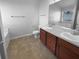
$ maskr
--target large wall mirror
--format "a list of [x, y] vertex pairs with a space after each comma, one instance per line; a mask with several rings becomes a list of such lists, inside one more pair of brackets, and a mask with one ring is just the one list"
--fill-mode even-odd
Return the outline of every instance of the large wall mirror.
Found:
[[77, 3], [77, 0], [61, 0], [55, 3], [50, 4], [49, 7], [49, 26], [55, 25], [56, 24], [70, 28], [72, 28], [74, 21], [73, 23], [75, 16], [76, 7]]

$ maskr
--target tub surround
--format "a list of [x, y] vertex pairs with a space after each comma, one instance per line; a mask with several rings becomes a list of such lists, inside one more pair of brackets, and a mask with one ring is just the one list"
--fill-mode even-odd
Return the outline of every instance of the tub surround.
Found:
[[5, 29], [3, 32], [3, 40], [5, 47], [5, 49], [7, 49], [10, 41], [8, 29]]

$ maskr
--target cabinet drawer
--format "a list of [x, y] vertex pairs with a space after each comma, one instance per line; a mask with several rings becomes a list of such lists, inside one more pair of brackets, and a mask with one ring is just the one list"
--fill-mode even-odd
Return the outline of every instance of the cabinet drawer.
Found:
[[57, 37], [52, 34], [47, 32], [47, 34], [48, 38], [52, 38], [51, 37], [55, 38]]

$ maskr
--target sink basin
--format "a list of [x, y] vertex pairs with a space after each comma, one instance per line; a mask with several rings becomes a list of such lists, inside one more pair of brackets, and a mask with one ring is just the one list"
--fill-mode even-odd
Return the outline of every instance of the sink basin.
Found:
[[79, 42], [79, 35], [74, 35], [70, 33], [66, 32], [62, 32], [64, 33], [61, 33], [61, 36], [71, 41]]
[[73, 35], [78, 36], [79, 36], [79, 31], [74, 30], [72, 33]]

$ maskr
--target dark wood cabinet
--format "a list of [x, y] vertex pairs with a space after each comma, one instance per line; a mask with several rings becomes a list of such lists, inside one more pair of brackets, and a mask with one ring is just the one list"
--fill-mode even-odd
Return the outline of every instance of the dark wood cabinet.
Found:
[[56, 49], [55, 51], [56, 45], [56, 37], [50, 33], [47, 32], [47, 47], [51, 52], [55, 54], [55, 53]]
[[60, 46], [59, 48], [60, 44], [59, 46], [59, 41], [57, 37], [56, 44], [56, 55], [59, 59], [59, 50]]
[[67, 42], [62, 39], [59, 38], [58, 40], [58, 44], [57, 42], [58, 46], [57, 53], [55, 54], [57, 54], [59, 59], [79, 59], [79, 48]]
[[79, 47], [76, 46], [68, 42], [63, 39], [56, 36], [42, 29], [40, 29], [40, 39], [43, 44], [46, 45], [46, 46], [52, 53], [56, 55], [58, 59], [79, 59]]
[[43, 44], [47, 46], [47, 47], [51, 52], [55, 54], [56, 50], [55, 47], [56, 49], [56, 37], [50, 33], [45, 31], [46, 30], [40, 29], [40, 39]]
[[46, 45], [46, 36], [47, 38], [46, 34], [47, 35], [45, 30], [41, 29], [40, 30], [40, 39], [43, 44]]

